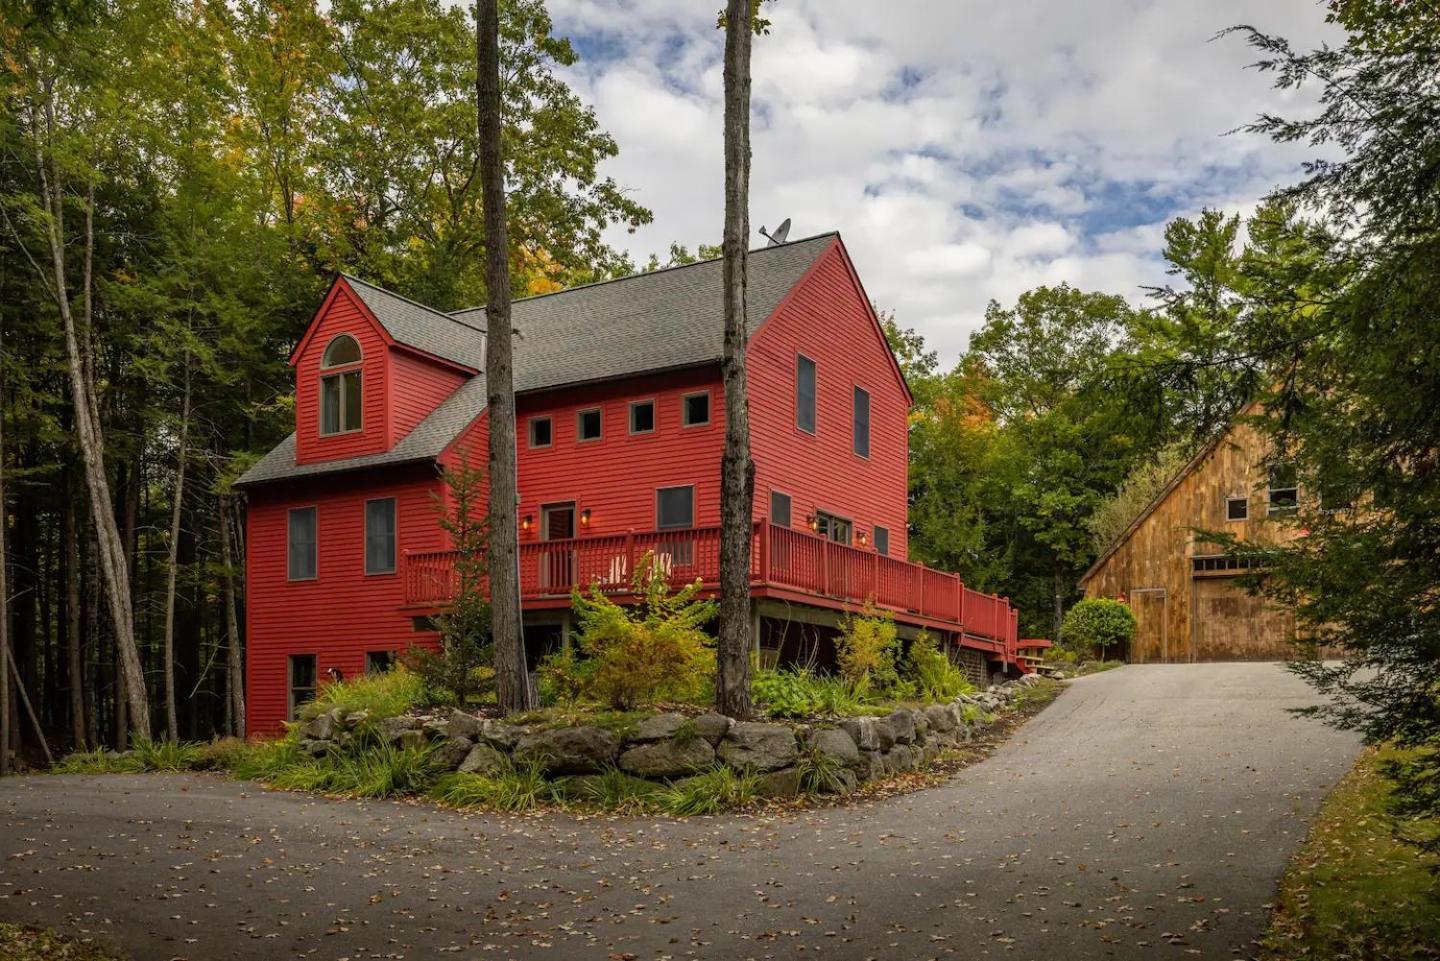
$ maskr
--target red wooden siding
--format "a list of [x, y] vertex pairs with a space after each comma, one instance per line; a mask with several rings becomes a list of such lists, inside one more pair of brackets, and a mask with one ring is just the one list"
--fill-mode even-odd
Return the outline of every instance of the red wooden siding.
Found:
[[[341, 281], [312, 325], [312, 332], [294, 360], [296, 380], [296, 460], [301, 463], [356, 456], [385, 450], [390, 446], [387, 401], [390, 366], [384, 334]], [[354, 337], [362, 350], [363, 413], [361, 431], [324, 437], [319, 433], [320, 381], [322, 357], [326, 346], [336, 336], [343, 333]]]
[[391, 446], [402, 439], [449, 396], [469, 379], [469, 375], [454, 368], [423, 358], [401, 348], [391, 348], [389, 352], [390, 370], [390, 409], [389, 442]]
[[[432, 465], [380, 473], [370, 472], [317, 479], [304, 484], [252, 490], [247, 514], [246, 563], [249, 604], [246, 609], [248, 729], [251, 733], [277, 733], [287, 714], [288, 654], [315, 653], [321, 680], [328, 669], [337, 666], [348, 678], [363, 673], [366, 651], [404, 650], [418, 643], [433, 643], [434, 634], [414, 632], [410, 615], [404, 611], [404, 552], [448, 546], [439, 527], [432, 495], [440, 486]], [[364, 574], [364, 500], [379, 497], [396, 497], [397, 566], [394, 574]], [[287, 566], [288, 509], [311, 505], [317, 508], [317, 578], [307, 581], [289, 581]]]
[[[752, 454], [756, 464], [755, 517], [768, 517], [772, 489], [792, 497], [792, 526], [801, 528], [817, 509], [853, 520], [856, 535], [865, 531], [873, 548], [873, 529], [877, 524], [889, 530], [889, 555], [903, 560], [907, 555], [908, 395], [866, 299], [839, 243], [822, 257], [752, 340], [747, 368], [751, 414]], [[817, 430], [813, 436], [796, 427], [796, 366], [798, 353], [817, 362]], [[853, 453], [853, 391], [859, 385], [871, 396], [871, 455], [866, 459]]]

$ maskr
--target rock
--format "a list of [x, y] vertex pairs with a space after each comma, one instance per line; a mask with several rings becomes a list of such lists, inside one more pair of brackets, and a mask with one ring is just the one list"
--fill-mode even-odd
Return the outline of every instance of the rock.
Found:
[[381, 740], [386, 743], [392, 743], [398, 740], [403, 732], [418, 730], [419, 719], [409, 716], [382, 718], [377, 725], [376, 731]]
[[906, 709], [901, 708], [892, 712], [885, 720], [890, 726], [894, 734], [894, 740], [896, 744], [907, 744], [915, 740], [915, 726], [913, 713]]
[[338, 726], [331, 714], [326, 713], [318, 716], [305, 724], [301, 730], [302, 738], [312, 740], [330, 740], [336, 732]]
[[484, 742], [473, 745], [458, 767], [460, 773], [484, 775], [490, 775], [506, 770], [509, 765], [508, 757], [489, 744]]
[[629, 740], [636, 743], [642, 743], [666, 740], [672, 738], [685, 722], [686, 718], [678, 713], [666, 713], [647, 718], [639, 723], [634, 734]]
[[857, 789], [859, 782], [855, 773], [846, 767], [835, 772], [835, 778], [828, 787], [828, 793], [844, 796], [851, 794]]
[[860, 763], [860, 752], [851, 736], [843, 730], [836, 728], [815, 730], [808, 738], [808, 745], [811, 749], [834, 759], [848, 768], [853, 768]]
[[396, 739], [397, 745], [403, 749], [419, 748], [427, 744], [429, 740], [425, 731], [418, 729], [406, 729], [400, 733]]
[[362, 709], [345, 715], [343, 726], [348, 729], [353, 729], [363, 724], [370, 719], [371, 713], [368, 709]]
[[472, 750], [473, 744], [468, 738], [453, 736], [440, 743], [435, 749], [432, 757], [439, 768], [444, 771], [452, 771], [458, 768], [468, 756]]
[[838, 723], [839, 728], [847, 734], [861, 751], [872, 751], [877, 750], [881, 747], [877, 730], [877, 719], [873, 717], [854, 717], [842, 719]]
[[298, 742], [299, 749], [310, 757], [318, 758], [327, 755], [336, 748], [332, 741], [317, 739], [304, 739]]
[[957, 741], [956, 732], [952, 729], [947, 731], [932, 731], [927, 740], [927, 748], [933, 746], [937, 751], [952, 748], [956, 745]]
[[713, 746], [718, 745], [730, 729], [734, 722], [731, 718], [715, 713], [708, 713], [695, 718], [694, 722], [697, 733]]
[[859, 759], [855, 768], [858, 778], [863, 781], [873, 780], [885, 776], [885, 764], [883, 758], [878, 751], [870, 750], [861, 750], [859, 754]]
[[425, 736], [432, 740], [442, 740], [449, 737], [449, 724], [448, 719], [444, 720], [438, 719], [431, 719], [424, 723], [422, 730]]
[[920, 755], [919, 764], [924, 767], [928, 767], [939, 756], [941, 749], [937, 743], [930, 741], [920, 749]]
[[892, 750], [886, 753], [887, 767], [894, 773], [900, 773], [913, 770], [916, 763], [916, 757], [909, 746], [902, 744], [897, 744]]
[[715, 761], [715, 749], [702, 737], [694, 737], [683, 741], [673, 739], [639, 744], [623, 752], [619, 757], [618, 766], [626, 772], [640, 777], [655, 778], [679, 777], [696, 773], [713, 765]]
[[749, 769], [761, 772], [775, 771], [793, 764], [798, 757], [798, 747], [794, 731], [787, 726], [757, 722], [737, 722], [728, 732], [716, 750], [720, 759], [736, 770]]
[[473, 741], [481, 736], [483, 729], [483, 719], [455, 708], [447, 721], [446, 727], [449, 737], [459, 737]]
[[916, 740], [922, 742], [927, 738], [930, 731], [930, 725], [928, 717], [924, 709], [918, 709], [910, 712], [915, 728]]
[[560, 728], [526, 734], [519, 738], [513, 754], [517, 761], [538, 763], [547, 774], [578, 774], [597, 773], [615, 762], [620, 743], [614, 733], [592, 725]]
[[757, 793], [760, 797], [773, 798], [792, 798], [798, 796], [802, 789], [802, 781], [800, 771], [794, 767], [788, 767], [765, 774], [760, 778]]
[[482, 729], [479, 738], [490, 744], [501, 751], [513, 751], [524, 733], [520, 728], [501, 721], [491, 720], [485, 720], [482, 725]]
[[931, 731], [936, 733], [947, 732], [952, 732], [955, 728], [958, 719], [955, 714], [951, 705], [934, 704], [926, 708], [924, 714]]

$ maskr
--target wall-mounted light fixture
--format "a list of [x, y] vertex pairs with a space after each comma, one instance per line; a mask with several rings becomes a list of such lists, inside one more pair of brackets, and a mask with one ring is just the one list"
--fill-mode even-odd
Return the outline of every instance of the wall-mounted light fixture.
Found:
[[868, 534], [864, 531], [860, 531], [858, 534], [858, 542], [862, 547], [868, 545]]
[[819, 526], [819, 519], [817, 515], [807, 515], [806, 520], [807, 524], [812, 531], [818, 532]]
[[526, 532], [530, 531], [533, 525], [533, 519], [531, 515], [525, 515], [522, 520], [521, 525], [521, 529]]
[[589, 527], [591, 520], [591, 510], [588, 508], [584, 508], [580, 513], [580, 523], [582, 527]]

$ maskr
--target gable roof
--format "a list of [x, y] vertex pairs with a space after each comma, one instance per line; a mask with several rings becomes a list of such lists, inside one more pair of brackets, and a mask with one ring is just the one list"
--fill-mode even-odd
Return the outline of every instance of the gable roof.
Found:
[[[529, 392], [720, 362], [723, 351], [723, 260], [713, 259], [513, 301], [515, 389]], [[235, 482], [238, 486], [437, 458], [483, 410], [486, 402], [483, 375], [476, 374], [390, 450], [352, 458], [296, 464], [293, 433]], [[475, 370], [483, 370], [483, 306], [445, 314], [348, 275], [341, 276], [394, 341]], [[832, 232], [750, 252], [747, 291], [747, 325], [752, 336], [839, 236]]]

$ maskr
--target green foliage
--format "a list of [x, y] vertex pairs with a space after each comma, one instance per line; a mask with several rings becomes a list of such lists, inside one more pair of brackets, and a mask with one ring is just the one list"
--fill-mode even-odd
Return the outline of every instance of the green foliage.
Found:
[[234, 777], [244, 780], [270, 781], [284, 771], [296, 767], [308, 759], [299, 747], [297, 738], [292, 737], [247, 742], [223, 755], [224, 765]]
[[737, 772], [724, 765], [718, 765], [707, 771], [672, 783], [662, 788], [654, 797], [659, 808], [667, 813], [678, 816], [714, 814], [742, 807], [751, 803], [758, 797], [761, 776], [752, 772]]
[[940, 650], [935, 637], [928, 632], [921, 632], [911, 643], [906, 654], [905, 665], [907, 674], [917, 687], [920, 696], [928, 700], [946, 700], [974, 691], [963, 670], [952, 664], [946, 654]]
[[589, 661], [582, 672], [572, 673], [562, 685], [554, 679], [566, 669], [565, 655], [550, 659], [544, 670], [552, 686], [576, 687], [586, 695], [623, 711], [660, 698], [695, 699], [716, 669], [713, 641], [701, 628], [716, 615], [716, 603], [697, 599], [700, 586], [697, 582], [672, 593], [664, 569], [649, 552], [637, 563], [631, 586], [641, 602], [633, 607], [621, 607], [593, 585], [588, 594], [574, 593], [573, 605], [579, 624], [578, 645]]
[[429, 701], [425, 679], [420, 675], [402, 666], [386, 672], [358, 676], [341, 682], [324, 685], [318, 692], [314, 700], [300, 707], [298, 714], [300, 721], [307, 721], [337, 708], [346, 713], [367, 711], [374, 720], [401, 715]]
[[801, 668], [789, 668], [778, 671], [758, 670], [752, 676], [752, 696], [756, 705], [771, 717], [805, 718], [821, 716], [853, 715], [864, 712], [867, 704], [856, 692], [850, 681], [837, 676], [819, 675]]
[[362, 742], [354, 747], [316, 759], [302, 756], [292, 763], [276, 769], [267, 779], [277, 788], [355, 797], [382, 798], [424, 793], [437, 775], [433, 746], [404, 746], [388, 743]]
[[210, 745], [193, 742], [175, 742], [164, 740], [137, 739], [129, 752], [118, 753], [102, 749], [88, 752], [73, 753], [61, 759], [52, 769], [52, 773], [77, 774], [141, 773], [154, 772], [170, 773], [210, 769], [218, 764]]
[[868, 603], [860, 614], [848, 614], [841, 623], [836, 645], [840, 674], [861, 698], [873, 693], [882, 695], [894, 689], [899, 681], [896, 662], [900, 647], [897, 630], [892, 616]]
[[1126, 603], [1106, 598], [1088, 598], [1076, 604], [1065, 616], [1063, 631], [1064, 643], [1071, 648], [1085, 650], [1099, 648], [1103, 653], [1112, 648], [1126, 648], [1133, 638], [1136, 627], [1136, 616]]
[[538, 684], [541, 703], [573, 706], [587, 694], [599, 664], [596, 660], [578, 657], [574, 646], [567, 646], [543, 659], [538, 669]]
[[833, 756], [814, 749], [808, 749], [801, 754], [795, 765], [800, 775], [801, 789], [805, 794], [820, 794], [839, 793], [846, 784], [843, 774], [845, 768], [843, 763]]
[[122, 956], [88, 938], [75, 938], [62, 935], [53, 930], [5, 922], [0, 922], [0, 956], [9, 961], [124, 961]]
[[546, 779], [539, 763], [511, 764], [508, 769], [494, 775], [454, 773], [443, 777], [430, 789], [429, 796], [440, 803], [459, 808], [481, 808], [514, 812], [528, 811], [559, 800], [557, 784]]
[[1159, 450], [1153, 458], [1144, 460], [1135, 465], [1114, 493], [1101, 501], [1084, 523], [1093, 536], [1092, 550], [1097, 556], [1115, 543], [1183, 468], [1187, 461], [1187, 448], [1181, 445], [1173, 444]]
[[664, 787], [652, 781], [630, 775], [613, 766], [605, 769], [601, 774], [570, 778], [560, 784], [565, 796], [586, 805], [613, 812], [638, 814], [655, 808], [657, 797]]

